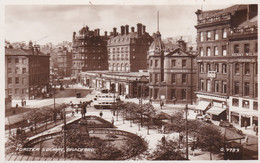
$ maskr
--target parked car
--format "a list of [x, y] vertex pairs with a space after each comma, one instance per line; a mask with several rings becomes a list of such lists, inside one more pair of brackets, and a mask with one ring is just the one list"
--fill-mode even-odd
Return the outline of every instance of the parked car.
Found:
[[219, 126], [222, 127], [230, 128], [234, 126], [229, 122], [227, 121], [220, 121]]
[[234, 127], [233, 124], [227, 121], [220, 121], [220, 122], [219, 126], [222, 127], [228, 128], [229, 129], [239, 134], [243, 135], [243, 134], [242, 130], [240, 130]]

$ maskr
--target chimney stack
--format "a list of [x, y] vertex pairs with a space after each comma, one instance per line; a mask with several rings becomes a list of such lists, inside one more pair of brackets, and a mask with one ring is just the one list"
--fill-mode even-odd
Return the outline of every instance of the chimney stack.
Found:
[[146, 26], [145, 25], [141, 26], [143, 27], [143, 34], [147, 33], [146, 32]]
[[138, 37], [141, 37], [142, 33], [142, 25], [143, 24], [139, 23], [137, 25], [137, 31]]
[[184, 40], [182, 40], [182, 36], [177, 42], [178, 43], [178, 47], [183, 51], [185, 52], [186, 50], [186, 44]]
[[131, 27], [131, 32], [134, 32], [134, 27]]
[[104, 35], [107, 36], [107, 31], [106, 32], [105, 30]]
[[100, 36], [100, 29], [97, 29], [97, 36]]
[[113, 36], [115, 37], [117, 34], [117, 28], [115, 26], [113, 29]]
[[127, 36], [129, 33], [129, 25], [125, 25], [125, 32]]
[[122, 24], [121, 29], [121, 35], [123, 36], [125, 33], [125, 28]]

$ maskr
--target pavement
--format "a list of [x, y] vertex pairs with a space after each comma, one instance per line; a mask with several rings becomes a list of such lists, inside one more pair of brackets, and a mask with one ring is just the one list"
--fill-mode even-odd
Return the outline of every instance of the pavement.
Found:
[[[151, 129], [148, 131], [146, 127], [141, 127], [137, 124], [132, 123], [126, 120], [124, 122], [121, 116], [118, 117], [114, 116], [114, 120], [115, 120], [114, 124], [118, 129], [130, 132], [144, 138], [148, 143], [148, 151], [152, 151], [155, 149], [158, 142], [164, 135], [166, 138], [178, 138], [178, 133], [164, 134], [160, 133], [155, 129]], [[56, 99], [56, 103], [68, 103], [72, 100], [74, 104], [80, 101], [93, 99], [99, 91], [93, 91], [85, 97], [81, 98], [72, 97], [68, 98], [64, 98]], [[162, 109], [159, 104], [153, 103], [153, 105], [158, 112], [162, 111], [166, 113], [171, 115], [179, 109], [182, 109], [186, 106], [182, 105], [164, 105]], [[196, 149], [195, 156], [191, 155], [189, 157], [190, 160], [210, 160], [210, 156], [209, 152]], [[39, 107], [53, 104], [53, 99], [48, 99], [44, 100], [33, 100], [27, 101], [27, 107], [37, 106]], [[103, 114], [102, 118], [110, 122], [113, 116], [111, 110], [102, 110]], [[93, 106], [87, 108], [87, 115], [92, 115], [99, 116], [99, 110], [96, 110]], [[33, 137], [36, 137], [40, 135], [57, 131], [60, 131], [63, 125], [62, 124], [55, 127]], [[244, 130], [243, 128], [239, 128], [245, 133], [252, 136], [258, 140], [258, 138], [255, 134], [251, 129]], [[136, 98], [132, 99], [125, 99], [123, 96], [119, 98], [124, 101], [139, 103], [139, 99]], [[223, 160], [222, 154], [213, 154], [213, 160]], [[188, 118], [192, 119], [195, 118], [195, 114], [192, 110], [189, 111]], [[78, 113], [69, 121], [74, 121], [80, 118], [82, 114]], [[77, 87], [82, 89], [82, 86], [78, 85], [73, 88], [74, 89]], [[189, 108], [196, 107], [193, 105], [189, 105]], [[147, 99], [144, 103], [149, 101]], [[17, 114], [13, 116], [18, 116]], [[218, 126], [217, 122], [213, 122], [217, 124]], [[71, 115], [66, 115], [69, 116]]]

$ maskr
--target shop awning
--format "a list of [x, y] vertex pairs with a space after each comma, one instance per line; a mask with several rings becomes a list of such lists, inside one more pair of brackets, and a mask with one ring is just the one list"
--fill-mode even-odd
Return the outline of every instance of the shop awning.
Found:
[[217, 115], [221, 114], [221, 113], [227, 109], [223, 108], [213, 106], [213, 107], [210, 108], [207, 112], [207, 113]]
[[194, 108], [197, 110], [202, 110], [203, 111], [209, 106], [210, 102], [204, 101], [199, 101], [199, 104]]

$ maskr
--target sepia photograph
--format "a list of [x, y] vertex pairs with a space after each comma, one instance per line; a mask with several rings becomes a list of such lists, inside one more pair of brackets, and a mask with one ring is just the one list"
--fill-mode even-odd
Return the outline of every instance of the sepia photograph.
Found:
[[164, 1], [160, 2], [150, 1], [113, 1], [109, 2], [87, 1], [57, 1], [48, 3], [44, 1], [34, 2], [25, 0], [21, 2], [9, 0], [1, 4], [3, 19], [1, 23], [3, 30], [1, 50], [3, 89], [1, 95], [5, 100], [2, 108], [3, 122], [3, 137], [4, 155], [2, 160], [9, 161], [154, 161], [222, 161], [230, 160], [259, 161], [258, 150], [258, 1], [248, 0], [240, 3], [235, 1], [214, 3], [210, 0], [175, 2]]

